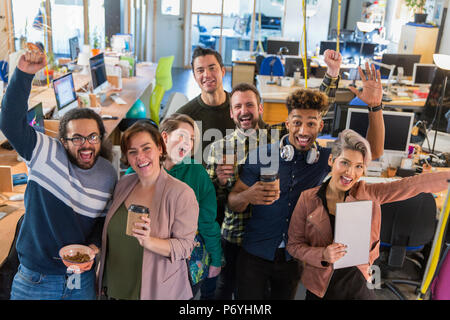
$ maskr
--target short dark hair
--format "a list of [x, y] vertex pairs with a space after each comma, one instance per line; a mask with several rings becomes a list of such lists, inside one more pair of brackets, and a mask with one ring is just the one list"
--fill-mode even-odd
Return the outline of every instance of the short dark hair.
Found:
[[258, 106], [261, 102], [261, 98], [260, 94], [258, 90], [253, 84], [245, 83], [240, 83], [233, 87], [233, 88], [230, 94], [230, 98], [237, 92], [241, 92], [252, 91], [255, 95], [257, 100]]
[[157, 147], [162, 147], [162, 154], [160, 158], [160, 162], [164, 161], [167, 154], [166, 146], [162, 137], [160, 133], [156, 127], [147, 121], [143, 120], [139, 120], [126, 130], [124, 132], [121, 139], [121, 151], [122, 153], [121, 160], [124, 165], [129, 166], [127, 158], [127, 152], [129, 148], [129, 143], [132, 137], [141, 132], [145, 132], [149, 133], [153, 141]]
[[106, 130], [102, 118], [96, 112], [91, 109], [87, 108], [74, 108], [66, 113], [60, 120], [58, 134], [58, 138], [59, 140], [63, 139], [67, 137], [67, 126], [70, 121], [75, 120], [90, 119], [96, 121], [99, 131], [100, 136], [102, 140], [101, 146], [100, 155], [101, 156], [110, 161], [112, 160], [112, 143], [107, 139], [106, 134]]
[[220, 53], [212, 49], [198, 46], [198, 47], [195, 48], [193, 53], [191, 62], [192, 70], [194, 70], [194, 62], [197, 57], [205, 56], [208, 55], [214, 55], [221, 68], [224, 67], [222, 56], [221, 57]]
[[328, 111], [329, 105], [328, 96], [321, 92], [309, 89], [298, 89], [289, 96], [286, 101], [286, 105], [288, 110], [289, 115], [293, 109], [310, 109], [317, 110], [321, 116], [325, 115]]

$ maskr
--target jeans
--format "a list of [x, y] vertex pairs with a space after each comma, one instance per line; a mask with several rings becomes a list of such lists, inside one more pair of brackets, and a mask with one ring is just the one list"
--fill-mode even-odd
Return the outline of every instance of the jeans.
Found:
[[285, 256], [285, 249], [277, 249], [275, 260], [273, 261], [266, 260], [251, 254], [242, 249], [239, 254], [237, 264], [237, 268], [239, 271], [237, 275], [238, 300], [293, 300], [296, 294], [301, 274], [301, 269], [297, 261], [293, 259], [286, 261]]
[[236, 287], [236, 265], [239, 251], [242, 248], [238, 245], [222, 239], [222, 245], [225, 261], [225, 265], [222, 269], [218, 280], [216, 294], [216, 300], [232, 300], [234, 294], [234, 299], [236, 299], [237, 290]]
[[20, 264], [13, 281], [10, 300], [96, 300], [95, 285], [95, 273], [93, 269], [85, 272], [79, 275], [75, 274], [57, 275], [45, 275], [35, 271], [31, 270]]

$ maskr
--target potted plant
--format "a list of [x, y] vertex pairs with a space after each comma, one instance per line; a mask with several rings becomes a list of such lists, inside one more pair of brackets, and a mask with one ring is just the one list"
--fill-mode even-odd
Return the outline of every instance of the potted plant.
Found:
[[100, 52], [100, 41], [99, 36], [96, 30], [93, 35], [93, 44], [92, 55], [95, 56], [99, 54]]
[[426, 0], [405, 0], [406, 6], [412, 10], [415, 14], [414, 15], [414, 23], [423, 24], [425, 23], [427, 15], [425, 8]]

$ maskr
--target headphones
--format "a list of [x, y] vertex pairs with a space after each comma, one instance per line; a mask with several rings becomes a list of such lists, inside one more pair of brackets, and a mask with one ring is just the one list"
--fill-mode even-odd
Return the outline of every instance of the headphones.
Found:
[[[295, 151], [293, 146], [289, 144], [288, 145], [284, 145], [283, 140], [290, 134], [285, 134], [280, 140], [280, 156], [283, 160], [288, 161], [292, 161], [293, 157], [294, 157]], [[311, 148], [308, 152], [306, 158], [306, 163], [309, 164], [313, 164], [318, 162], [320, 155], [316, 142], [314, 142]]]

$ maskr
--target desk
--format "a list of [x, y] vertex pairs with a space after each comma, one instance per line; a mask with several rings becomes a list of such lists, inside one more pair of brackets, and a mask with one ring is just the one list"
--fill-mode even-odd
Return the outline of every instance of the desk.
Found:
[[[19, 208], [0, 220], [0, 264], [6, 257], [9, 251], [13, 239], [16, 226], [18, 220], [25, 212], [23, 201], [7, 201], [6, 204], [17, 207]], [[0, 161], [2, 165], [9, 165], [12, 169], [12, 174], [28, 172], [25, 163], [17, 161], [17, 155], [15, 151], [2, 150], [0, 153]], [[9, 197], [15, 194], [25, 193], [26, 184], [13, 187], [13, 193], [3, 193], [4, 196]]]
[[[114, 102], [111, 98], [107, 98], [101, 106], [100, 114], [118, 117], [118, 120], [108, 120], [104, 121], [105, 128], [108, 136], [110, 136], [131, 107], [143, 94], [146, 89], [150, 86], [154, 79], [157, 65], [153, 63], [137, 64], [136, 77], [130, 78], [122, 78], [122, 91], [119, 92], [120, 98], [124, 100], [127, 104], [121, 105]], [[56, 107], [56, 100], [53, 88], [38, 88], [34, 87], [29, 100], [30, 108], [40, 102], [43, 102], [43, 108], [52, 108]], [[76, 91], [90, 83], [90, 76], [74, 73], [74, 83]], [[45, 120], [46, 134], [54, 137], [57, 135], [59, 120]], [[117, 137], [112, 137], [114, 144], [119, 144]], [[113, 93], [113, 90], [108, 93]]]
[[[296, 90], [304, 88], [304, 85], [288, 87], [284, 87], [266, 83], [270, 80], [270, 76], [265, 76], [257, 75], [257, 86], [262, 98], [264, 108], [263, 119], [266, 123], [271, 124], [279, 123], [285, 121], [287, 117], [287, 110], [285, 103], [288, 96]], [[411, 98], [402, 98], [392, 95], [392, 101], [388, 102], [383, 102], [384, 108], [395, 108], [418, 111], [424, 107], [425, 103], [425, 99], [415, 100]], [[322, 82], [322, 78], [308, 78], [308, 88], [317, 90]], [[349, 80], [340, 80], [339, 87], [345, 89], [353, 81]], [[361, 81], [356, 81], [356, 86], [362, 86]], [[300, 84], [304, 84], [304, 78]]]
[[[119, 96], [128, 103], [125, 105], [119, 105], [109, 99], [102, 107], [101, 114], [107, 114], [118, 117], [118, 120], [108, 120], [104, 121], [106, 132], [110, 135], [114, 132], [121, 119], [125, 117], [126, 114], [136, 100], [140, 98], [144, 92], [154, 79], [156, 68], [156, 64], [142, 64], [137, 66], [137, 76], [132, 78], [123, 78], [123, 89]], [[6, 203], [20, 208], [0, 220], [0, 264], [7, 255], [13, 239], [17, 222], [20, 217], [25, 211], [23, 201], [9, 201]], [[21, 173], [27, 173], [27, 169], [25, 163], [17, 161], [17, 153], [13, 150], [11, 151], [0, 149], [0, 165], [12, 166], [12, 174]], [[43, 105], [51, 106], [51, 104], [56, 105], [55, 97], [52, 88], [44, 88], [40, 91], [39, 88], [30, 95], [30, 102], [43, 102]], [[26, 185], [15, 186], [12, 193], [3, 193], [8, 197], [17, 193], [24, 193]], [[86, 83], [86, 78], [74, 76], [76, 89]], [[58, 120], [51, 121], [53, 130], [57, 131]]]
[[[248, 79], [253, 79], [254, 74], [249, 74], [256, 69], [249, 66], [256, 66], [256, 56], [258, 53], [246, 50], [232, 50], [231, 54], [232, 68], [232, 78], [234, 77], [234, 73], [240, 73], [237, 77], [242, 78], [241, 74], [247, 72], [246, 78], [247, 80], [243, 82], [248, 82]], [[327, 68], [322, 55], [322, 57], [316, 57], [311, 59], [310, 68], [310, 76], [323, 78]], [[357, 64], [348, 64], [342, 64], [340, 70], [341, 76], [343, 72], [344, 72], [354, 68], [357, 68]], [[301, 59], [301, 56], [289, 55], [284, 55], [283, 57], [297, 58]], [[239, 82], [232, 82], [232, 87]], [[264, 57], [268, 54], [263, 53]], [[282, 61], [284, 65], [284, 58]]]

